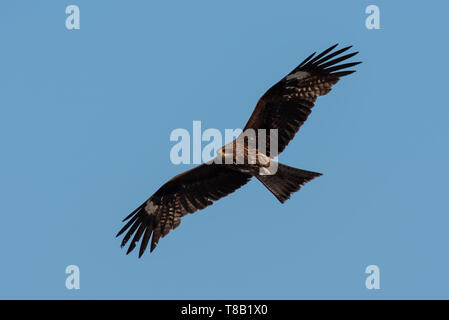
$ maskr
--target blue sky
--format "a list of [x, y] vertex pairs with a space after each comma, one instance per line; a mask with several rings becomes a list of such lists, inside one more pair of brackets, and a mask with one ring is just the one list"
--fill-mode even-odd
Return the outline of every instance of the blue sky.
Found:
[[[449, 258], [447, 254], [449, 215], [447, 198], [449, 118], [446, 95], [448, 46], [444, 36], [447, 2], [371, 1], [168, 1], [159, 3], [144, 1], [3, 1], [0, 5], [1, 70], [0, 75], [0, 175], [1, 211], [0, 238], [2, 257], [0, 267], [0, 298], [51, 298], [210, 299], [393, 298], [447, 298]], [[191, 129], [193, 120], [201, 120], [203, 128], [239, 128], [245, 124], [259, 97], [310, 53], [338, 43], [360, 50], [358, 72], [342, 80], [329, 95], [319, 99], [310, 118], [279, 159], [290, 166], [325, 173], [281, 205], [257, 180], [203, 211], [184, 217], [180, 227], [161, 240], [157, 249], [139, 260], [135, 253], [127, 256], [115, 236], [124, 217], [171, 177], [191, 167], [170, 163], [171, 131], [177, 128]], [[65, 29], [65, 7], [74, 3], [80, 7], [81, 30]], [[365, 29], [365, 8], [372, 3], [380, 7], [381, 30]], [[375, 264], [380, 268], [380, 290], [365, 289], [365, 267]], [[79, 266], [81, 290], [67, 290], [65, 268], [73, 264]]]

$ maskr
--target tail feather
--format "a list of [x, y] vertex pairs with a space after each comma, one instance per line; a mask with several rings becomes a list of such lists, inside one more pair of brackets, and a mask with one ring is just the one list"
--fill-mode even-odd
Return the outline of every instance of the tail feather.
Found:
[[301, 186], [317, 177], [323, 174], [294, 168], [279, 163], [276, 173], [272, 175], [256, 175], [257, 179], [263, 183], [268, 190], [272, 192], [281, 203], [283, 203], [290, 198], [291, 194], [298, 191], [301, 187]]

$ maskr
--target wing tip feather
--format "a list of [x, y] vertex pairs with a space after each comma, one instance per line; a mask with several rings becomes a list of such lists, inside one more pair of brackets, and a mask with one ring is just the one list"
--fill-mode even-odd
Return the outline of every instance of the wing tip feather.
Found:
[[[331, 73], [333, 71], [340, 70], [338, 66], [344, 66], [340, 69], [344, 69], [345, 64], [339, 65], [337, 64], [341, 62], [351, 58], [360, 53], [357, 51], [343, 55], [340, 55], [353, 47], [354, 46], [350, 45], [336, 51], [332, 51], [339, 45], [337, 43], [323, 51], [312, 59], [308, 59], [306, 63], [303, 63], [294, 70], [297, 71], [298, 69], [306, 71], [318, 71]], [[361, 63], [362, 62], [357, 62], [350, 65], [353, 66]]]

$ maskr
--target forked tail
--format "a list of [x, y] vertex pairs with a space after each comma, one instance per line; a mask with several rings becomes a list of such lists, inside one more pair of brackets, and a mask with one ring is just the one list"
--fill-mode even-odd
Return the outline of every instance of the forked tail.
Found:
[[263, 183], [267, 189], [271, 191], [282, 204], [288, 199], [289, 199], [291, 194], [299, 190], [301, 186], [317, 177], [323, 175], [320, 173], [318, 173], [294, 168], [289, 166], [278, 163], [278, 167], [276, 173], [273, 175], [256, 175], [257, 179]]

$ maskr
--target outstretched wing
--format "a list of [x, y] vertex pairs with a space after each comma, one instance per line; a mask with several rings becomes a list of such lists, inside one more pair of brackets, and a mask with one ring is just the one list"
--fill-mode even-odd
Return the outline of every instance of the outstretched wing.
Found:
[[250, 118], [243, 131], [250, 129], [266, 129], [266, 149], [267, 155], [270, 155], [270, 133], [269, 129], [278, 129], [278, 153], [282, 152], [293, 137], [302, 125], [307, 119], [318, 96], [324, 95], [331, 91], [332, 86], [338, 82], [340, 78], [356, 71], [352, 70], [346, 70], [362, 62], [354, 62], [341, 64], [339, 63], [350, 58], [359, 52], [350, 53], [345, 55], [340, 55], [352, 47], [351, 46], [332, 52], [338, 45], [334, 45], [316, 56], [314, 53], [305, 59], [302, 63], [286, 76], [267, 91], [259, 100]]
[[212, 163], [210, 164], [203, 164], [176, 176], [165, 184], [152, 196], [122, 221], [129, 220], [125, 226], [119, 231], [118, 236], [127, 231], [124, 237], [121, 246], [125, 246], [129, 239], [134, 235], [127, 251], [127, 255], [136, 247], [136, 243], [142, 238], [139, 253], [140, 258], [147, 247], [151, 236], [151, 244], [150, 251], [154, 250], [161, 236], [163, 237], [168, 234], [171, 229], [175, 229], [180, 223], [181, 218], [188, 213], [192, 213], [210, 205], [215, 201], [233, 192], [245, 184], [250, 180], [251, 176], [245, 173], [239, 172], [231, 169], [225, 165]]

